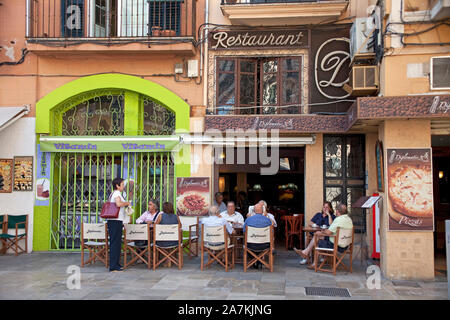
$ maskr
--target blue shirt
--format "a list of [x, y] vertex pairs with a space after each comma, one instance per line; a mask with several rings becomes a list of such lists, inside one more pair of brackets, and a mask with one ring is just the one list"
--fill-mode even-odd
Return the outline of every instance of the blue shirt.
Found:
[[272, 221], [267, 217], [261, 214], [256, 214], [246, 219], [244, 225], [244, 230], [246, 230], [246, 226], [248, 226], [258, 228], [262, 228], [273, 225], [272, 224]]
[[[327, 215], [324, 217], [322, 216], [322, 212], [318, 212], [320, 213], [315, 214], [311, 221], [319, 226], [324, 226], [322, 225], [330, 226], [329, 219]], [[331, 217], [334, 222], [335, 217], [336, 218], [334, 214], [330, 214]]]

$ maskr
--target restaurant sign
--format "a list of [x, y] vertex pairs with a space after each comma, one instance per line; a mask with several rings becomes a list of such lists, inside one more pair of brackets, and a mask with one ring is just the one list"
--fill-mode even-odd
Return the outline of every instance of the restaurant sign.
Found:
[[54, 136], [52, 137], [43, 137], [40, 141], [42, 151], [51, 152], [82, 152], [86, 153], [107, 152], [159, 152], [172, 151], [180, 142], [180, 137], [176, 136], [152, 136], [151, 138], [137, 137], [107, 137], [93, 137], [89, 136], [81, 137], [60, 137]]
[[238, 49], [261, 48], [306, 48], [309, 44], [309, 31], [306, 29], [291, 29], [289, 30], [271, 30], [267, 31], [259, 30], [247, 30], [243, 31], [227, 30], [214, 31], [210, 33], [209, 47], [212, 49]]

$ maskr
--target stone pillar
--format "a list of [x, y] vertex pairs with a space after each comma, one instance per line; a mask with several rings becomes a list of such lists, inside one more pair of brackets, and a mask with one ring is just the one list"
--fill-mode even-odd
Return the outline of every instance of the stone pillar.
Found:
[[383, 208], [380, 219], [381, 259], [381, 268], [384, 276], [389, 279], [406, 280], [429, 280], [434, 278], [434, 251], [433, 232], [420, 232], [388, 231], [387, 191], [388, 185], [387, 179], [386, 152], [386, 148], [427, 148], [431, 147], [431, 129], [429, 120], [387, 120], [379, 127], [379, 137], [383, 142], [384, 151], [385, 193], [380, 193], [383, 197]]
[[313, 215], [321, 210], [324, 199], [323, 198], [323, 134], [317, 134], [315, 144], [310, 145], [306, 145], [305, 150], [305, 201], [305, 212], [304, 217], [305, 221], [309, 221], [313, 216]]

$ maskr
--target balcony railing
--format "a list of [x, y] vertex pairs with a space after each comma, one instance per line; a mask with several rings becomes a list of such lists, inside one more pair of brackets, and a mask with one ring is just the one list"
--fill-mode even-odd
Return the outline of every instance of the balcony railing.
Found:
[[195, 37], [196, 31], [196, 0], [27, 0], [27, 38], [128, 38], [151, 37]]
[[297, 3], [318, 2], [318, 0], [221, 0], [221, 4], [224, 5], [244, 4], [250, 4], [269, 3]]

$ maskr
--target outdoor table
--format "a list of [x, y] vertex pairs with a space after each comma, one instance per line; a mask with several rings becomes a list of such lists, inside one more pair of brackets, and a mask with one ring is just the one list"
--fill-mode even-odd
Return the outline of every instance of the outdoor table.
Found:
[[[306, 226], [308, 227], [304, 227], [303, 230], [306, 234], [306, 240], [305, 249], [309, 244], [312, 239], [313, 239], [313, 235], [310, 234], [315, 232], [324, 230], [326, 230], [320, 227], [314, 227]], [[312, 249], [310, 254], [308, 258], [308, 264], [312, 265], [311, 264], [312, 262], [312, 258], [314, 250], [315, 249]], [[302, 249], [304, 248], [299, 248]]]
[[231, 236], [231, 241], [234, 246], [233, 248], [235, 256], [235, 263], [243, 263], [243, 254], [242, 256], [243, 250], [244, 236], [243, 229], [243, 225], [239, 225], [233, 224], [232, 225], [235, 231]]

